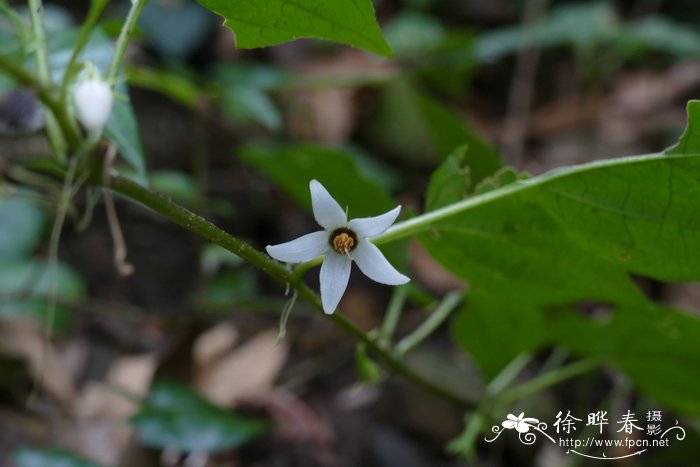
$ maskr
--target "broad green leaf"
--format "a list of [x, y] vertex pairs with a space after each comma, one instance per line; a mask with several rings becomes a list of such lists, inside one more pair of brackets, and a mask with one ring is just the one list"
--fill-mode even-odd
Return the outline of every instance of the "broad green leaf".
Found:
[[246, 418], [212, 405], [187, 387], [178, 383], [161, 381], [154, 385], [150, 394], [138, 413], [130, 419], [140, 440], [148, 446], [159, 448], [169, 448], [187, 452], [210, 453], [235, 448], [262, 434], [267, 428], [267, 423]]
[[323, 39], [351, 45], [384, 56], [389, 56], [393, 53], [383, 38], [374, 15], [374, 10], [371, 0], [259, 0], [197, 0], [205, 7], [225, 18], [224, 24], [235, 31], [237, 46], [241, 48], [253, 48], [271, 46], [305, 37]]
[[43, 449], [45, 450], [22, 448], [15, 452], [14, 456], [14, 460], [16, 467], [100, 467], [99, 465], [86, 460], [60, 449]]
[[0, 194], [0, 257], [3, 261], [12, 258], [20, 257], [30, 253], [40, 240], [44, 223], [44, 216], [41, 210], [37, 206], [26, 199], [19, 197], [10, 197]]
[[[700, 189], [700, 102], [689, 103], [689, 127], [679, 143], [667, 153], [607, 160], [554, 171], [532, 179], [521, 180], [474, 197], [445, 208], [446, 215], [419, 238], [438, 261], [470, 284], [469, 302], [453, 324], [456, 339], [475, 357], [487, 374], [492, 376], [517, 354], [557, 343], [600, 356], [625, 371], [647, 392], [679, 410], [700, 414], [700, 395], [679, 386], [700, 368], [700, 319], [654, 306], [644, 297], [629, 275], [633, 274], [669, 282], [700, 281], [700, 216], [696, 216]], [[572, 329], [564, 340], [562, 323], [581, 303], [602, 303], [612, 309], [613, 321], [591, 324], [589, 335]], [[645, 361], [670, 378], [659, 378], [652, 370], [645, 377], [640, 365]], [[641, 357], [654, 352], [675, 358], [631, 358], [637, 349]]]
[[369, 123], [367, 133], [374, 143], [382, 149], [423, 164], [431, 164], [446, 157], [456, 148], [465, 144], [468, 148], [464, 162], [469, 166], [470, 176], [474, 184], [497, 171], [501, 166], [501, 161], [497, 152], [469, 127], [463, 118], [434, 99], [414, 89], [408, 82], [398, 82], [387, 86], [383, 93], [377, 114]]
[[634, 306], [617, 306], [608, 319], [598, 322], [575, 312], [561, 312], [549, 317], [552, 324], [551, 333], [557, 342], [580, 354], [599, 357], [612, 363], [631, 378], [640, 389], [664, 405], [681, 413], [700, 415], [700, 400], [697, 389], [697, 370], [700, 366], [698, 347], [700, 340], [700, 327], [697, 317], [684, 312], [650, 304]]

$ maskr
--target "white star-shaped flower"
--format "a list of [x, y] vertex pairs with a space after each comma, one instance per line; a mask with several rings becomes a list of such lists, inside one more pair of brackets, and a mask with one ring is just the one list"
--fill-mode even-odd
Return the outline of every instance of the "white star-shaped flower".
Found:
[[325, 314], [333, 314], [346, 289], [349, 279], [352, 261], [356, 262], [361, 271], [371, 279], [377, 282], [389, 285], [398, 285], [407, 283], [410, 279], [396, 270], [387, 260], [378, 248], [368, 240], [385, 232], [394, 222], [399, 214], [401, 205], [380, 216], [354, 219], [348, 221], [346, 213], [324, 187], [317, 180], [311, 180], [310, 187], [314, 218], [324, 230], [311, 233], [285, 243], [267, 246], [266, 250], [270, 256], [280, 261], [298, 263], [312, 260], [325, 254], [320, 273], [321, 300]]

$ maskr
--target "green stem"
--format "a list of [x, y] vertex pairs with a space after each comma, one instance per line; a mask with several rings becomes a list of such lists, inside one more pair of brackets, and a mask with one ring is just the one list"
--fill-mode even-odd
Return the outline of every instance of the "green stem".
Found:
[[28, 0], [29, 13], [34, 40], [34, 50], [37, 63], [37, 69], [39, 78], [42, 83], [47, 86], [51, 84], [51, 78], [47, 50], [47, 44], [42, 15], [43, 4], [41, 0]]
[[[37, 70], [39, 81], [43, 86], [49, 89], [52, 83], [51, 72], [48, 59], [47, 43], [42, 13], [43, 7], [41, 0], [28, 0], [29, 13], [33, 36], [33, 44], [37, 66]], [[46, 124], [46, 128], [48, 139], [54, 153], [61, 161], [65, 161], [66, 157], [67, 145], [55, 115], [48, 115], [45, 116]]]
[[407, 292], [407, 286], [399, 286], [394, 288], [393, 293], [383, 320], [379, 336], [379, 343], [386, 348], [389, 348], [392, 336], [396, 327], [406, 300]]
[[[239, 239], [225, 232], [200, 216], [177, 204], [168, 198], [119, 175], [112, 175], [109, 180], [110, 186], [106, 187], [157, 212], [171, 221], [182, 226], [206, 239], [215, 243], [231, 251], [284, 285], [288, 284], [294, 287], [302, 298], [310, 304], [322, 315], [333, 322], [347, 334], [357, 341], [365, 344], [368, 350], [376, 355], [386, 368], [440, 397], [452, 402], [463, 410], [475, 407], [474, 402], [443, 387], [439, 384], [417, 373], [408, 367], [391, 352], [381, 347], [377, 342], [338, 313], [328, 315], [324, 314], [319, 296], [315, 292], [302, 282], [300, 278], [281, 264]], [[92, 183], [100, 184], [102, 178], [98, 176]], [[95, 173], [101, 173], [97, 169]]]
[[601, 361], [595, 357], [589, 359], [581, 360], [564, 367], [540, 375], [524, 383], [509, 390], [505, 391], [496, 397], [496, 401], [502, 405], [508, 405], [516, 401], [523, 399], [539, 392], [546, 388], [557, 384], [567, 379], [595, 370], [601, 365]]
[[644, 160], [658, 158], [659, 154], [654, 153], [592, 162], [571, 167], [561, 170], [554, 170], [540, 176], [518, 181], [507, 186], [465, 199], [436, 210], [431, 211], [399, 223], [389, 228], [384, 234], [372, 239], [373, 244], [380, 245], [428, 231], [432, 228], [434, 224], [467, 211], [509, 196], [517, 192], [535, 189], [545, 181], [549, 181], [589, 171], [596, 168], [611, 167], [628, 164], [633, 161], [641, 164]]
[[510, 386], [524, 369], [532, 360], [532, 356], [525, 353], [521, 353], [508, 364], [497, 376], [493, 378], [487, 386], [485, 391], [487, 396], [497, 395], [503, 392], [506, 387]]
[[21, 40], [23, 49], [25, 50], [32, 36], [31, 30], [26, 26], [21, 16], [17, 12], [17, 11], [11, 8], [5, 0], [0, 0], [0, 11], [8, 20]]
[[76, 62], [79, 55], [87, 43], [90, 35], [101, 14], [109, 1], [107, 0], [92, 0], [90, 6], [88, 13], [81, 27], [79, 35], [71, 54], [70, 58], [66, 67], [60, 90], [60, 100], [65, 104], [68, 100], [68, 89], [76, 73]]
[[401, 340], [396, 346], [396, 350], [399, 355], [403, 355], [417, 346], [433, 333], [445, 320], [452, 312], [462, 300], [462, 292], [451, 292], [445, 296], [443, 300], [421, 325], [410, 334]]
[[142, 11], [148, 0], [134, 0], [132, 4], [117, 41], [115, 53], [108, 72], [107, 80], [112, 86], [115, 83], [117, 75], [122, 64], [127, 47], [133, 34], [134, 29]]

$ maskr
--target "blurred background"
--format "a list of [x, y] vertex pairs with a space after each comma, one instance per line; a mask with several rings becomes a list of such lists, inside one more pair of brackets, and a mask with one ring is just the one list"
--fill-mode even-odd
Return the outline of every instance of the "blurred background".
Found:
[[[466, 143], [533, 175], [563, 166], [612, 157], [658, 151], [675, 143], [686, 122], [685, 103], [700, 93], [700, 3], [688, 0], [566, 1], [530, 0], [376, 0], [377, 17], [396, 57], [383, 59], [349, 47], [309, 39], [259, 50], [236, 50], [234, 36], [215, 15], [189, 0], [150, 0], [127, 58], [120, 93], [131, 98], [147, 170], [124, 164], [156, 188], [257, 247], [292, 239], [316, 227], [306, 207], [309, 195], [287, 180], [312, 178], [314, 167], [337, 167], [337, 176], [363, 179], [369, 193], [386, 192], [366, 214], [378, 214], [382, 203], [420, 212], [429, 175], [455, 146]], [[399, 379], [381, 377], [373, 362], [357, 351], [355, 343], [301, 302], [294, 308], [284, 340], [277, 343], [279, 316], [286, 299], [278, 286], [239, 259], [134, 204], [117, 199], [117, 209], [134, 274], [123, 278], [114, 271], [112, 238], [103, 206], [97, 205], [87, 228], [79, 229], [80, 216], [72, 212], [60, 243], [58, 280], [53, 287], [43, 274], [56, 199], [50, 188], [0, 202], [0, 252], [22, 256], [0, 270], [0, 465], [48, 465], [28, 452], [16, 458], [17, 448], [57, 446], [104, 466], [200, 465], [219, 466], [578, 466], [561, 449], [502, 441], [498, 446], [477, 442], [465, 457], [464, 446], [445, 447], [464, 430], [464, 412]], [[14, 162], [46, 152], [46, 142], [32, 127], [32, 105], [1, 75], [0, 168], [5, 179], [26, 181]], [[476, 399], [483, 386], [482, 375], [466, 353], [451, 342], [447, 325], [410, 355], [411, 366]], [[414, 279], [407, 291], [408, 304], [397, 331], [400, 336], [416, 327], [430, 303], [465, 285], [438, 266], [416, 243], [398, 260]], [[341, 312], [365, 330], [379, 326], [393, 291], [354, 273]], [[47, 2], [45, 12], [52, 53], [62, 53], [61, 33], [78, 26], [86, 14], [89, 1]], [[698, 450], [688, 438], [675, 449], [660, 450], [632, 463], [612, 460], [610, 465], [681, 465]], [[699, 311], [700, 288], [689, 286], [667, 286], [652, 293], [685, 309]], [[111, 1], [102, 24], [106, 38], [117, 34], [130, 2]], [[553, 417], [575, 382], [556, 387], [543, 397]], [[55, 286], [58, 298], [52, 339], [46, 339], [47, 298]], [[213, 433], [216, 454], [187, 456], [203, 436]], [[591, 395], [609, 391], [609, 379], [599, 376], [586, 379]], [[89, 193], [75, 198], [78, 214], [92, 202]], [[198, 399], [193, 390], [217, 404], [218, 409]], [[138, 404], [151, 389], [152, 405]], [[306, 276], [317, 287], [316, 268]]]

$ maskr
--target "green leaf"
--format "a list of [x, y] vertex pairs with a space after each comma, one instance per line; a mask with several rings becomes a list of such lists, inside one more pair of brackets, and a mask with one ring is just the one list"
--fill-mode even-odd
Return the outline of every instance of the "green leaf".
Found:
[[216, 21], [213, 15], [196, 3], [188, 1], [180, 2], [149, 2], [144, 9], [139, 19], [139, 26], [147, 40], [156, 52], [169, 59], [184, 61], [205, 43], [211, 33]]
[[[55, 333], [67, 333], [71, 328], [73, 314], [70, 309], [60, 305], [50, 308], [47, 298], [35, 298], [5, 299], [0, 296], [0, 316], [10, 318], [21, 316], [25, 317], [30, 316], [43, 325], [49, 324], [53, 325], [51, 331]], [[52, 310], [52, 316], [48, 317], [49, 310]]]
[[198, 189], [195, 183], [189, 175], [185, 173], [172, 170], [161, 170], [152, 172], [149, 177], [150, 186], [154, 189], [173, 197], [176, 201], [189, 205], [193, 205], [196, 201], [198, 197]]
[[537, 24], [531, 27], [521, 26], [501, 28], [482, 34], [476, 42], [476, 56], [483, 61], [493, 61], [527, 47], [548, 47], [569, 46], [577, 49], [590, 51], [601, 45], [609, 44], [620, 37], [621, 30], [616, 12], [608, 2], [581, 2], [565, 4], [555, 7], [547, 17]]
[[426, 201], [425, 203], [426, 211], [431, 211], [436, 209], [459, 201], [467, 197], [471, 189], [471, 178], [469, 168], [465, 163], [465, 160], [468, 149], [466, 146], [461, 146], [448, 156], [447, 160], [432, 173], [426, 196]]
[[175, 71], [154, 69], [155, 68], [126, 66], [129, 85], [140, 87], [162, 93], [175, 102], [187, 107], [194, 107], [199, 98], [199, 89], [196, 83], [188, 77]]
[[86, 460], [60, 449], [45, 449], [43, 450], [22, 448], [16, 451], [14, 455], [14, 461], [17, 467], [100, 467], [99, 465]]
[[[689, 126], [679, 144], [666, 153], [602, 161], [558, 170], [527, 180], [521, 180], [443, 208], [430, 215], [445, 213], [419, 239], [439, 262], [470, 284], [469, 302], [452, 326], [456, 338], [476, 359], [490, 377], [519, 353], [558, 343], [588, 354], [594, 353], [623, 370], [648, 392], [682, 411], [700, 415], [700, 394], [678, 386], [700, 367], [700, 319], [657, 307], [644, 297], [630, 276], [634, 274], [666, 282], [700, 281], [700, 218], [697, 214], [697, 201], [700, 197], [700, 102], [689, 103]], [[602, 303], [612, 309], [612, 322], [590, 322], [588, 334], [571, 327], [564, 339], [562, 322], [583, 303]], [[648, 360], [667, 378], [660, 378], [654, 373], [642, 374], [642, 362]], [[652, 360], [644, 357], [656, 351], [661, 357]], [[630, 359], [637, 349], [641, 359]]]
[[44, 223], [44, 216], [41, 210], [37, 206], [26, 199], [19, 197], [10, 197], [0, 194], [0, 259], [5, 260], [23, 256], [29, 253], [40, 241]]
[[700, 400], [697, 389], [697, 370], [700, 366], [698, 347], [700, 340], [700, 326], [696, 317], [680, 311], [650, 304], [633, 306], [618, 306], [605, 322], [596, 322], [577, 313], [568, 312], [549, 317], [552, 323], [551, 332], [557, 342], [578, 353], [606, 359], [630, 377], [640, 389], [657, 401], [680, 413], [696, 415], [700, 414]]
[[148, 446], [159, 448], [169, 448], [187, 452], [210, 453], [235, 448], [262, 434], [267, 428], [267, 423], [246, 418], [212, 405], [187, 387], [178, 383], [162, 381], [155, 383], [149, 396], [137, 414], [130, 419], [140, 440]]
[[463, 118], [434, 99], [416, 90], [408, 82], [397, 82], [385, 88], [379, 106], [378, 113], [367, 128], [368, 135], [376, 145], [382, 149], [422, 163], [432, 163], [436, 160], [441, 160], [458, 147], [464, 145], [468, 147], [464, 161], [469, 166], [472, 182], [477, 183], [497, 170], [502, 166], [499, 154], [467, 125]]
[[82, 298], [85, 293], [85, 287], [81, 277], [67, 265], [61, 262], [57, 263], [55, 269], [50, 267], [47, 261], [21, 258], [16, 259], [0, 258], [0, 296], [42, 297], [46, 298], [55, 290], [58, 299], [73, 300]]
[[[116, 144], [120, 155], [130, 164], [131, 168], [135, 170], [135, 178], [140, 181], [144, 181], [146, 176], [146, 168], [135, 114], [127, 97], [127, 100], [116, 99], [113, 105], [112, 112], [104, 130], [105, 136]], [[126, 88], [123, 86], [118, 86], [115, 91], [121, 89], [122, 97], [126, 95]]]
[[322, 39], [339, 42], [363, 49], [384, 56], [391, 56], [391, 50], [383, 38], [375, 17], [371, 0], [240, 0], [197, 0], [205, 7], [225, 18], [224, 24], [232, 29], [236, 35], [237, 46], [241, 48], [253, 48], [271, 46], [305, 37]]
[[661, 16], [648, 16], [627, 26], [622, 33], [621, 46], [638, 50], [653, 50], [668, 53], [680, 57], [696, 57], [700, 55], [700, 35], [695, 29]]
[[271, 130], [279, 130], [282, 125], [282, 119], [275, 105], [268, 95], [269, 90], [283, 82], [287, 78], [282, 71], [272, 67], [238, 62], [234, 64], [220, 64], [214, 68], [214, 78], [220, 89], [223, 99], [223, 109], [227, 115], [235, 121], [244, 122], [252, 120], [257, 122]]
[[409, 57], [416, 54], [422, 55], [438, 48], [445, 38], [446, 32], [440, 21], [434, 17], [421, 14], [414, 11], [409, 10], [397, 14], [385, 28], [386, 38], [397, 56], [402, 57]]
[[239, 269], [232, 271], [226, 271], [219, 274], [205, 284], [198, 298], [198, 300], [209, 307], [230, 307], [237, 303], [255, 298], [258, 291], [258, 282], [248, 269]]

